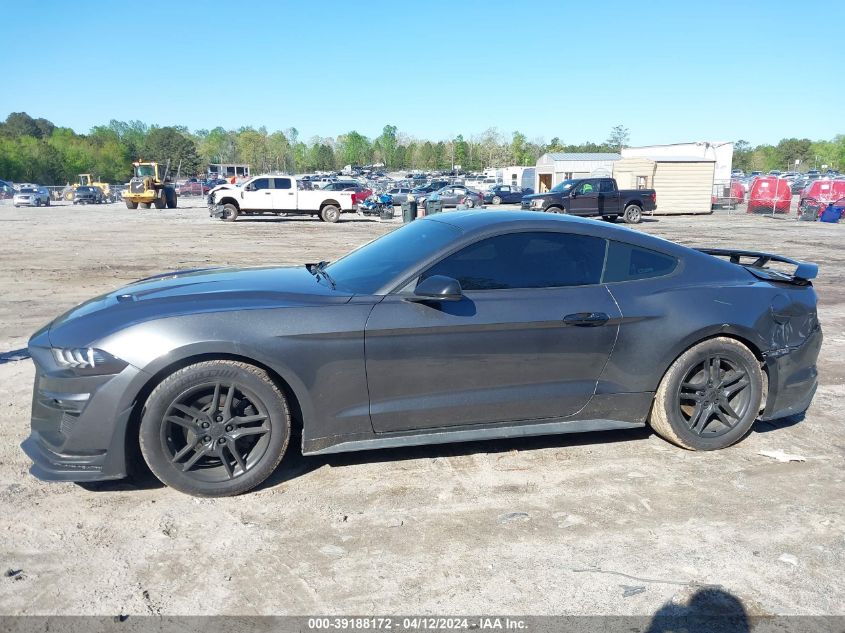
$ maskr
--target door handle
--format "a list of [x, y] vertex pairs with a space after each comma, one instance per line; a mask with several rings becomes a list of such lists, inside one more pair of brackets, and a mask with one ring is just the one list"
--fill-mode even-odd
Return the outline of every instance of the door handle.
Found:
[[609, 321], [609, 317], [606, 313], [600, 312], [583, 312], [566, 315], [563, 319], [564, 324], [568, 325], [584, 327], [594, 327], [603, 325]]
[[272, 193], [269, 191], [265, 191], [265, 193], [264, 191], [265, 195], [269, 195]]

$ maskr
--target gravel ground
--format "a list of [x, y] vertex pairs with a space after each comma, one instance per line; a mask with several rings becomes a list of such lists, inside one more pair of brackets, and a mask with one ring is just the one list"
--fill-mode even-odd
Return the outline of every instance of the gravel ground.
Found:
[[[821, 386], [806, 418], [761, 425], [740, 445], [714, 453], [691, 453], [669, 446], [646, 429], [307, 458], [290, 451], [275, 475], [257, 492], [236, 498], [200, 501], [147, 482], [120, 482], [83, 487], [68, 483], [46, 484], [32, 478], [19, 444], [28, 434], [33, 368], [29, 360], [0, 363], [0, 572], [0, 614], [242, 614], [386, 613], [649, 614], [686, 603], [705, 585], [715, 585], [740, 600], [748, 614], [845, 614], [845, 524], [843, 496], [845, 361], [843, 271], [845, 227], [719, 212], [705, 217], [656, 217], [636, 228], [687, 244], [763, 249], [820, 262], [820, 316], [826, 335], [820, 364]], [[210, 220], [201, 200], [180, 199], [179, 210], [128, 211], [120, 205], [18, 209], [0, 201], [0, 353], [25, 347], [28, 335], [58, 314], [93, 295], [158, 271], [207, 265], [294, 263], [332, 258], [399, 225], [354, 217], [334, 226], [310, 219], [257, 218], [230, 224]], [[783, 463], [759, 453], [779, 450], [804, 457], [804, 461]]]

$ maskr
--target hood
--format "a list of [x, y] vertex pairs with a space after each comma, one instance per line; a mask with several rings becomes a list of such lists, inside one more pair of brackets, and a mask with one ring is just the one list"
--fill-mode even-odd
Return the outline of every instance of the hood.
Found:
[[543, 193], [523, 194], [522, 198], [523, 200], [528, 199], [533, 199], [545, 197], [547, 194], [548, 196], [550, 192], [547, 192]]
[[112, 292], [96, 297], [70, 310], [52, 322], [49, 327], [49, 338], [53, 346], [88, 346], [107, 335], [137, 323], [175, 316], [198, 313], [309, 306], [347, 303], [351, 298], [351, 294], [331, 289], [325, 282], [318, 281], [304, 266], [290, 267], [232, 268], [200, 269], [167, 273], [137, 281]]
[[208, 191], [209, 195], [217, 191], [232, 189], [239, 189], [239, 185], [234, 185], [230, 183], [226, 183], [228, 184], [223, 184], [215, 186]]

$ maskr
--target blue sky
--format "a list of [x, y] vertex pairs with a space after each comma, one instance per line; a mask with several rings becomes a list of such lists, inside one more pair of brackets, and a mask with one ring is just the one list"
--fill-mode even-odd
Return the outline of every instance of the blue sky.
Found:
[[[516, 129], [531, 137], [560, 137], [564, 142], [603, 141], [618, 122], [631, 129], [631, 144], [744, 139], [756, 144], [791, 136], [825, 139], [844, 132], [845, 84], [842, 80], [845, 49], [830, 36], [845, 23], [845, 1], [817, 0], [807, 5], [781, 1], [663, 0], [584, 2], [353, 1], [263, 2], [117, 2], [41, 0], [6, 7], [0, 51], [8, 80], [0, 94], [0, 119], [13, 111], [25, 111], [82, 132], [113, 119], [184, 125], [192, 129], [265, 125], [271, 130], [297, 127], [302, 138], [332, 136], [352, 130], [375, 137], [388, 122], [415, 136], [442, 140], [459, 133], [469, 137], [493, 126], [507, 136]], [[165, 19], [147, 22], [146, 15], [160, 15]]]

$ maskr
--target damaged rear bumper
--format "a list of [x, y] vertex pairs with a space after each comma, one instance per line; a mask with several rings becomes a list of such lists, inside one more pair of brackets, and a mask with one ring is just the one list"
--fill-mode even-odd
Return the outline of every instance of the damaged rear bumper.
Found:
[[765, 366], [768, 377], [768, 392], [765, 410], [760, 419], [771, 420], [802, 413], [807, 410], [817, 389], [818, 381], [817, 361], [823, 338], [821, 328], [817, 325], [813, 332], [798, 346], [774, 350], [764, 354]]

